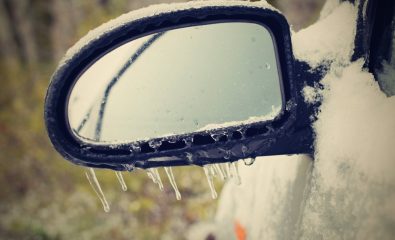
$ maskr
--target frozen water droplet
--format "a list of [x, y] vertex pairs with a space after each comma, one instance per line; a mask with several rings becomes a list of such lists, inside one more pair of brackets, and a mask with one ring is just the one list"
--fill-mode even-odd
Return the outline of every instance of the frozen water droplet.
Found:
[[265, 66], [267, 70], [270, 70], [271, 69], [271, 65], [268, 63], [266, 63]]
[[248, 149], [248, 147], [244, 145], [243, 146], [242, 144], [241, 150], [244, 157], [247, 153]]
[[134, 170], [134, 165], [132, 164], [123, 164], [121, 165], [125, 168], [124, 169], [130, 172]]
[[191, 153], [187, 152], [186, 155], [187, 160], [189, 163], [193, 163], [193, 155]]
[[108, 146], [110, 147], [108, 148], [113, 149], [118, 149], [119, 146], [115, 144], [112, 144]]
[[218, 142], [221, 136], [220, 134], [211, 134], [211, 136], [214, 140], [214, 141]]
[[242, 139], [246, 138], [245, 137], [245, 129], [240, 129], [236, 130], [240, 133]]
[[285, 107], [287, 111], [291, 110], [291, 107], [292, 109], [295, 105], [295, 103], [293, 101], [289, 100], [286, 105], [286, 107]]
[[88, 171], [85, 172], [85, 174], [91, 186], [99, 198], [103, 206], [103, 208], [105, 212], [109, 212], [110, 210], [109, 204], [108, 203], [101, 188], [99, 183], [97, 179], [94, 171], [92, 168], [88, 168]]
[[211, 169], [211, 166], [207, 165], [206, 165], [204, 166], [203, 167], [204, 171], [208, 182], [211, 193], [212, 198], [215, 199], [217, 198], [217, 193], [215, 189], [213, 181], [213, 177]]
[[244, 161], [244, 162], [246, 166], [250, 166], [254, 163], [255, 159], [256, 158], [247, 158], [242, 160]]
[[127, 191], [127, 187], [122, 175], [122, 173], [118, 171], [116, 171], [116, 176], [120, 184], [123, 191]]
[[188, 147], [191, 146], [192, 142], [192, 138], [186, 138], [182, 140], [184, 141], [184, 142]]
[[133, 151], [133, 152], [138, 153], [141, 151], [141, 146], [140, 148], [139, 144], [133, 144], [132, 143], [131, 148]]
[[242, 184], [241, 183], [241, 180], [238, 168], [238, 161], [237, 163], [236, 161], [231, 163], [231, 172], [232, 178], [233, 178], [235, 183], [238, 185]]
[[161, 146], [162, 142], [159, 140], [151, 140], [153, 141], [149, 141], [149, 143], [148, 143], [150, 147], [156, 150], [157, 149]]
[[226, 150], [225, 152], [224, 159], [230, 159], [231, 153], [231, 151], [230, 150]]
[[163, 191], [163, 185], [160, 175], [158, 171], [158, 169], [154, 168], [149, 168], [151, 169], [147, 169], [147, 174], [150, 179], [156, 184], [158, 184], [160, 190]]
[[168, 141], [170, 143], [174, 143], [178, 140], [175, 138], [169, 138]]
[[179, 191], [173, 174], [172, 169], [171, 167], [164, 167], [165, 170], [171, 184], [176, 194], [176, 198], [177, 200], [181, 200], [181, 195]]

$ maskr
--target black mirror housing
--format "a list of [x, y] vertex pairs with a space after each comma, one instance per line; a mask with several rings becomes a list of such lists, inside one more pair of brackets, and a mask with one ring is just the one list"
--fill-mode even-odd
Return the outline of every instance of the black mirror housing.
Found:
[[[293, 57], [289, 25], [283, 15], [271, 7], [260, 3], [234, 2], [225, 3], [212, 1], [207, 3], [201, 2], [195, 2], [167, 5], [159, 5], [155, 10], [155, 14], [145, 15], [151, 9], [136, 11], [130, 15], [132, 20], [128, 20], [128, 16], [123, 16], [99, 28], [104, 30], [97, 36], [88, 37], [88, 41], [80, 43], [69, 53], [67, 58], [58, 68], [52, 77], [45, 101], [45, 121], [49, 137], [56, 150], [66, 159], [76, 164], [85, 166], [118, 170], [129, 170], [134, 167], [145, 168], [166, 166], [199, 165], [235, 161], [240, 159], [268, 155], [307, 153], [313, 153], [313, 138], [309, 117], [312, 111], [304, 102], [300, 92], [303, 84], [303, 74], [307, 74], [308, 68], [302, 69], [304, 65], [296, 62]], [[77, 77], [96, 60], [108, 52], [124, 43], [136, 38], [165, 30], [183, 27], [200, 25], [209, 22], [232, 22], [234, 21], [253, 22], [266, 26], [272, 33], [276, 43], [278, 60], [281, 71], [281, 81], [283, 100], [283, 111], [274, 120], [236, 126], [168, 137], [139, 141], [129, 144], [124, 143], [109, 145], [92, 144], [88, 141], [84, 142], [74, 137], [68, 125], [66, 114], [67, 100]], [[159, 143], [155, 148], [152, 143]]]

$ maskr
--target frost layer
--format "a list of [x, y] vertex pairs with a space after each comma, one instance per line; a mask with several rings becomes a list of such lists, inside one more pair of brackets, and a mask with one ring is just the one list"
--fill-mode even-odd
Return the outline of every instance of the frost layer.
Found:
[[323, 94], [324, 99], [318, 119], [314, 126], [317, 135], [316, 140], [316, 151], [311, 192], [305, 209], [300, 234], [300, 239], [392, 239], [395, 235], [395, 149], [394, 145], [395, 135], [395, 97], [388, 98], [379, 88], [372, 75], [362, 69], [363, 61], [357, 61], [343, 69], [339, 67], [335, 68], [327, 75], [323, 81], [326, 90]]

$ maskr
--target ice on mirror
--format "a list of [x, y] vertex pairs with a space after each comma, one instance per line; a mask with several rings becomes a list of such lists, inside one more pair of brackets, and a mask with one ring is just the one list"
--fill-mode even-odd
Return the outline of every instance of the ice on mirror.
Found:
[[133, 152], [138, 153], [141, 151], [141, 148], [139, 144], [131, 144], [131, 150], [132, 148]]
[[241, 184], [241, 180], [238, 168], [238, 162], [236, 161], [231, 163], [230, 172], [232, 179], [234, 179], [234, 182], [238, 185], [239, 185]]
[[[207, 125], [203, 127], [198, 129], [200, 131], [205, 131], [235, 126], [240, 125], [245, 125], [253, 123], [260, 122], [269, 121], [274, 119], [281, 113], [282, 107], [280, 104], [276, 108], [273, 104], [269, 107], [271, 108], [271, 112], [263, 116], [252, 116], [247, 119], [248, 120], [240, 121], [231, 121], [220, 124], [216, 124], [212, 123], [213, 124], [207, 124]], [[245, 137], [244, 134], [243, 137]]]
[[224, 181], [226, 180], [230, 180], [232, 179], [235, 184], [239, 185], [241, 184], [241, 180], [238, 168], [237, 162], [233, 162], [231, 163], [226, 163], [208, 164], [203, 166], [203, 169], [209, 186], [212, 198], [215, 199], [217, 198], [217, 193], [214, 184], [214, 178], [219, 178]]
[[248, 150], [248, 147], [244, 145], [241, 147], [241, 149], [243, 156], [245, 156]]
[[110, 210], [109, 204], [108, 203], [102, 190], [100, 185], [98, 181], [94, 170], [92, 169], [94, 168], [88, 168], [88, 169], [85, 173], [86, 176], [91, 186], [99, 198], [103, 206], [103, 208], [105, 212], [109, 212]]
[[190, 147], [193, 141], [193, 139], [191, 138], [184, 138], [183, 140], [187, 147], [188, 146], [189, 148], [189, 145]]
[[147, 169], [147, 174], [150, 179], [156, 184], [158, 184], [160, 191], [163, 191], [164, 188], [163, 185], [160, 175], [157, 168], [149, 168], [151, 169]]
[[232, 175], [230, 169], [230, 163], [224, 163], [221, 165], [224, 170], [225, 174], [225, 175], [227, 179], [232, 177]]
[[118, 171], [115, 172], [115, 173], [118, 180], [120, 184], [123, 191], [127, 191], [127, 187], [122, 175], [122, 173]]
[[123, 164], [121, 165], [125, 168], [124, 169], [130, 172], [134, 170], [135, 166], [132, 164]]
[[[209, 187], [212, 199], [216, 199], [218, 195], [214, 185], [214, 178], [217, 178], [223, 181], [233, 180], [234, 184], [240, 185], [241, 183], [240, 177], [238, 169], [237, 162], [230, 163], [222, 163], [210, 164], [203, 166], [204, 171]], [[97, 179], [95, 172], [93, 168], [88, 168], [85, 174], [91, 186], [95, 192], [99, 199], [102, 205], [105, 212], [109, 212], [110, 208], [105, 196]], [[162, 183], [161, 177], [157, 168], [150, 168], [146, 170], [148, 176], [153, 182], [153, 183], [158, 185], [160, 191], [164, 191], [163, 181]], [[181, 200], [181, 195], [179, 190], [171, 167], [164, 167], [166, 174], [173, 189], [175, 193], [177, 200]], [[123, 191], [127, 191], [127, 186], [125, 182], [122, 174], [119, 170], [115, 172], [118, 181], [120, 184]], [[132, 169], [135, 167], [132, 165], [124, 164], [129, 166], [128, 169]], [[250, 163], [254, 160], [246, 160]], [[192, 154], [188, 155], [192, 157]]]
[[159, 140], [152, 140], [154, 141], [149, 141], [149, 143], [148, 143], [150, 147], [156, 150], [157, 149], [161, 146], [162, 142]]
[[215, 189], [213, 179], [215, 175], [213, 169], [213, 167], [209, 165], [204, 165], [206, 166], [203, 166], [204, 171], [208, 182], [211, 193], [212, 198], [215, 199], [217, 198], [217, 193]]
[[216, 174], [216, 175], [220, 176], [221, 179], [224, 180], [226, 179], [226, 177], [225, 173], [220, 165], [221, 164], [213, 164], [211, 167], [213, 166], [215, 170]]
[[166, 173], [173, 189], [175, 191], [176, 197], [177, 200], [181, 200], [181, 195], [178, 188], [173, 174], [172, 169], [171, 167], [164, 167]]
[[193, 154], [192, 154], [188, 152], [186, 154], [187, 161], [190, 163], [193, 163]]
[[245, 158], [247, 159], [243, 159], [244, 163], [246, 166], [250, 166], [253, 165], [254, 161], [255, 163], [255, 158]]
[[226, 150], [225, 153], [224, 158], [226, 159], [230, 159], [231, 155], [231, 151], [230, 150]]

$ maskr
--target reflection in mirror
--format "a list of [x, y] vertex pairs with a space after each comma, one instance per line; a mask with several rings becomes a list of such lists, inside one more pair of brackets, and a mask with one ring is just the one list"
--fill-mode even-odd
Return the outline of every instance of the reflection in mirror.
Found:
[[128, 42], [111, 51], [90, 66], [77, 80], [70, 94], [68, 105], [68, 118], [71, 129], [78, 138], [87, 139], [96, 142], [131, 142], [153, 138], [174, 135], [274, 119], [281, 111], [283, 105], [279, 73], [274, 42], [270, 33], [264, 26], [253, 23], [229, 22], [186, 27], [153, 34]]

